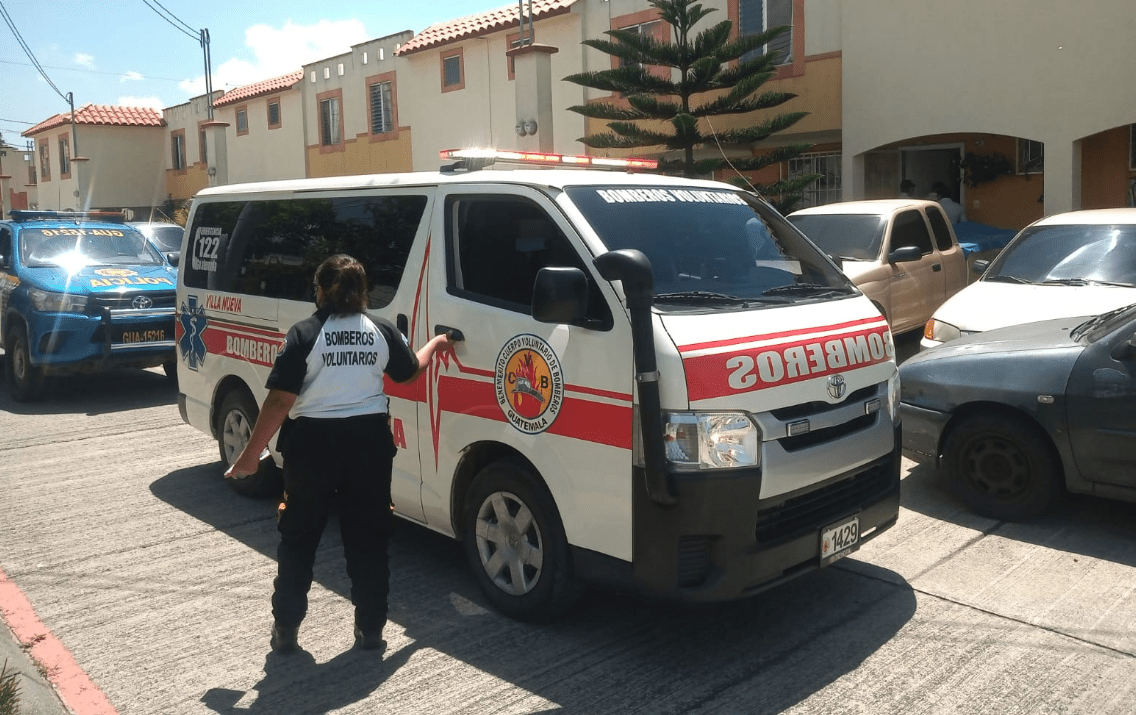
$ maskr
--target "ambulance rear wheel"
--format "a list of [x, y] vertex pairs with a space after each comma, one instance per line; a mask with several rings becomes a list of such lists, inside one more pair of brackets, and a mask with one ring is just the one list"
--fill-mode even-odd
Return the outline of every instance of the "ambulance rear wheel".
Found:
[[20, 402], [34, 401], [42, 396], [46, 380], [41, 370], [31, 363], [30, 346], [26, 330], [22, 325], [17, 325], [9, 332], [5, 345], [7, 367], [10, 393], [15, 401]]
[[515, 460], [501, 460], [487, 465], [474, 480], [467, 498], [463, 524], [464, 547], [469, 563], [484, 594], [496, 609], [508, 616], [522, 621], [543, 622], [553, 620], [567, 611], [578, 601], [582, 591], [574, 576], [567, 540], [560, 517], [550, 493], [528, 465]]
[[[242, 390], [235, 390], [228, 393], [221, 403], [221, 408], [218, 414], [218, 444], [221, 459], [226, 469], [232, 465], [249, 441], [259, 410], [251, 395]], [[236, 492], [244, 496], [257, 498], [279, 495], [283, 490], [282, 472], [270, 456], [260, 461], [258, 472], [243, 478], [225, 480]]]

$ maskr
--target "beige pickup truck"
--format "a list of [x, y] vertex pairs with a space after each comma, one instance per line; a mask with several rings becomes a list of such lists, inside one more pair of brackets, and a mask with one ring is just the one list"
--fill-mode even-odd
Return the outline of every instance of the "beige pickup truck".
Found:
[[842, 266], [843, 271], [876, 305], [888, 320], [895, 335], [920, 330], [940, 305], [968, 284], [969, 274], [965, 254], [939, 203], [925, 200], [897, 199], [844, 202], [802, 209], [790, 214], [787, 219]]

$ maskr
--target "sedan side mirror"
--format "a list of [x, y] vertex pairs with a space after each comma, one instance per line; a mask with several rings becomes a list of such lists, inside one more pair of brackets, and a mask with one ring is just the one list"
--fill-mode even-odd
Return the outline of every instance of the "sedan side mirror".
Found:
[[920, 260], [923, 254], [919, 248], [914, 246], [906, 246], [893, 250], [888, 256], [888, 263], [912, 262]]
[[545, 267], [538, 271], [534, 285], [532, 299], [532, 316], [540, 322], [558, 324], [571, 324], [586, 317], [589, 287], [587, 277], [581, 269], [573, 267]]

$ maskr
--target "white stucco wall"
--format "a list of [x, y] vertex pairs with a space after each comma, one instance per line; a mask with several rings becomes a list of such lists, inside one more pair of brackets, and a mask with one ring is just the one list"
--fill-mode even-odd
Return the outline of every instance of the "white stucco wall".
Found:
[[[215, 109], [215, 118], [230, 125], [226, 129], [227, 166], [229, 183], [300, 178], [305, 176], [303, 147], [304, 125], [302, 93], [297, 87]], [[268, 129], [268, 101], [280, 100], [280, 127]], [[236, 109], [242, 106], [247, 112], [248, 134], [237, 136]]]
[[1076, 208], [1079, 201], [1079, 139], [1107, 129], [1136, 122], [1136, 91], [1132, 90], [1136, 69], [1136, 54], [1131, 51], [1132, 30], [1136, 25], [1133, 0], [1095, 0], [1091, 3], [1075, 3], [1064, 0], [907, 0], [900, 11], [891, 3], [855, 2], [855, 12], [842, 12], [841, 48], [843, 55], [843, 123], [845, 177], [854, 177], [857, 155], [880, 145], [922, 135], [959, 132], [987, 132], [1031, 139], [1045, 143], [1045, 213]]
[[[516, 132], [516, 82], [508, 79], [507, 36], [519, 31], [514, 27], [503, 31], [415, 53], [399, 59], [399, 122], [414, 127], [413, 162], [414, 170], [435, 170], [443, 163], [437, 154], [444, 149], [478, 147], [509, 149], [525, 148]], [[569, 154], [585, 154], [583, 145], [575, 140], [584, 134], [584, 117], [566, 110], [569, 106], [583, 103], [583, 89], [576, 85], [560, 81], [564, 76], [580, 71], [581, 57], [580, 18], [570, 13], [534, 22], [536, 43], [559, 48], [551, 57], [554, 152]], [[465, 88], [455, 91], [441, 92], [441, 53], [462, 47], [465, 72]]]

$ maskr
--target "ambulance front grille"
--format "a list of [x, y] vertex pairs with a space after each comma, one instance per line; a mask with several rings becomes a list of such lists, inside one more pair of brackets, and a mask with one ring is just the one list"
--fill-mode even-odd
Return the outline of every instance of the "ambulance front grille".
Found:
[[777, 505], [758, 512], [755, 535], [758, 543], [768, 545], [794, 538], [808, 532], [816, 530], [856, 510], [870, 505], [880, 500], [895, 486], [894, 473], [889, 459], [853, 476], [818, 489], [789, 499]]
[[779, 420], [787, 422], [804, 418], [838, 409], [852, 402], [868, 400], [877, 394], [880, 384], [868, 386], [852, 392], [843, 401], [834, 404], [821, 401], [815, 401], [787, 406], [783, 408], [771, 410], [770, 413]]

